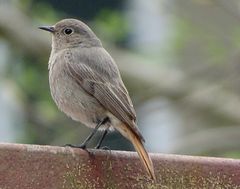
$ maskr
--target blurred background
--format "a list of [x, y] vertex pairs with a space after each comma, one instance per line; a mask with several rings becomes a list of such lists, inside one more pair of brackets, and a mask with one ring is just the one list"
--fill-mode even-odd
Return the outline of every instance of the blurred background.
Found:
[[[12, 142], [38, 144], [63, 145], [67, 143], [80, 144], [91, 131], [79, 123], [73, 121], [63, 113], [59, 111], [51, 98], [49, 89], [47, 64], [51, 46], [51, 37], [49, 33], [38, 30], [37, 27], [41, 25], [52, 25], [64, 18], [77, 18], [87, 23], [102, 41], [104, 46], [114, 58], [118, 65], [137, 111], [138, 125], [146, 140], [146, 148], [152, 152], [215, 156], [239, 158], [240, 154], [240, 12], [240, 4], [238, 0], [120, 0], [116, 1], [108, 0], [70, 0], [0, 0], [0, 142]], [[104, 145], [116, 150], [132, 150], [130, 143], [115, 131], [107, 136]], [[99, 133], [94, 139], [90, 147], [95, 145], [100, 135]]]

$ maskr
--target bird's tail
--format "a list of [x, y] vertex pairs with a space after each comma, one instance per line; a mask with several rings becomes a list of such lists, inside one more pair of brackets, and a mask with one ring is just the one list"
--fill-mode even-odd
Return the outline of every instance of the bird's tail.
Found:
[[125, 128], [123, 129], [125, 133], [124, 135], [131, 141], [135, 149], [140, 157], [140, 159], [147, 171], [151, 178], [155, 181], [156, 181], [156, 179], [154, 171], [153, 164], [145, 148], [144, 147], [143, 143], [140, 137], [126, 126], [125, 124], [124, 126]]

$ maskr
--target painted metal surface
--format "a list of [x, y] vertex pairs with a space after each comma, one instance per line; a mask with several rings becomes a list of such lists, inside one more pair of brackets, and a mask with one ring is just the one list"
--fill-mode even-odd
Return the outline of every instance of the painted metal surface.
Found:
[[152, 159], [155, 167], [157, 182], [155, 183], [148, 178], [143, 167], [140, 162], [137, 154], [132, 152], [93, 150], [84, 151], [84, 150], [67, 147], [44, 146], [36, 145], [10, 144], [0, 144], [0, 189], [86, 189], [104, 189], [161, 189], [236, 189], [240, 188], [240, 160], [217, 158], [200, 157], [173, 155], [155, 154], [151, 154]]

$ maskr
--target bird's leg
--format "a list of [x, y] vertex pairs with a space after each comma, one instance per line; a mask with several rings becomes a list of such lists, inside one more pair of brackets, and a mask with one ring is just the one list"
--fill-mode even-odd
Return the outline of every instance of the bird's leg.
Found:
[[95, 147], [95, 149], [99, 149], [102, 143], [108, 132], [108, 127], [105, 131], [104, 129], [104, 132], [98, 143]]
[[91, 133], [85, 140], [82, 144], [78, 145], [67, 144], [66, 146], [77, 148], [87, 149], [86, 148], [87, 144], [88, 144], [97, 131], [100, 127], [101, 126], [105, 124], [109, 119], [107, 116], [106, 118], [105, 118], [100, 122], [98, 123], [96, 127], [95, 127]]

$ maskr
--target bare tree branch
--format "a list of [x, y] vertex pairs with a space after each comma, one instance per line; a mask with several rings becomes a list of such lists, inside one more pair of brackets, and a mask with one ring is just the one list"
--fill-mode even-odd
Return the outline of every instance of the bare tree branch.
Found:
[[22, 50], [39, 57], [44, 56], [45, 56], [49, 53], [51, 41], [50, 40], [50, 35], [49, 38], [40, 31], [34, 23], [16, 7], [9, 2], [4, 2], [0, 1], [0, 33], [1, 33], [15, 46]]

